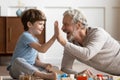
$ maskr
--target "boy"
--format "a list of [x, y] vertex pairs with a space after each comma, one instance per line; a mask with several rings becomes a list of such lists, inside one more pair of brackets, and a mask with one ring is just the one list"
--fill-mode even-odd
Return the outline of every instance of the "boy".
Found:
[[[57, 27], [54, 28], [55, 32], [52, 38], [46, 43], [42, 45], [39, 43], [37, 37], [36, 39], [36, 35], [40, 35], [45, 26], [46, 19], [45, 15], [42, 11], [35, 9], [30, 9], [28, 10], [27, 10], [22, 13], [21, 20], [24, 27], [24, 31], [21, 35], [18, 41], [15, 49], [12, 58], [10, 65], [8, 66], [9, 74], [10, 74], [12, 78], [18, 79], [20, 75], [25, 74], [34, 75], [32, 76], [38, 77], [44, 79], [50, 79], [55, 80], [56, 78], [56, 73], [51, 71], [50, 69], [52, 69], [52, 65], [51, 64], [43, 63], [39, 60], [37, 53], [37, 52], [41, 52], [45, 53], [50, 47], [56, 39], [56, 38], [58, 34]], [[41, 72], [44, 71], [48, 72], [50, 73]]]

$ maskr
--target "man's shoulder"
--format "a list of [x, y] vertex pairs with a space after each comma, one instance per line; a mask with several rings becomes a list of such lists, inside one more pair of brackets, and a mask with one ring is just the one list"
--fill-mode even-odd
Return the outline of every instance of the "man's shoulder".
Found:
[[102, 33], [100, 32], [105, 32], [105, 30], [103, 28], [99, 27], [88, 27], [88, 30], [86, 30], [90, 33], [98, 32]]
[[91, 30], [105, 30], [103, 28], [99, 27], [89, 27], [86, 29]]

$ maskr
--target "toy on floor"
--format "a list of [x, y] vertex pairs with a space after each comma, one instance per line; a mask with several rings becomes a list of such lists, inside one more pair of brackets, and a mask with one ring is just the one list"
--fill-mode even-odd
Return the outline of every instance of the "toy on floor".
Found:
[[[86, 70], [85, 70], [77, 74], [78, 75], [72, 74], [67, 74], [63, 72], [58, 69], [54, 68], [53, 68], [50, 70], [56, 72], [57, 78], [56, 80], [120, 80], [120, 77], [118, 76], [106, 75], [100, 74], [94, 75], [90, 72], [92, 71]], [[30, 75], [20, 75], [19, 78], [19, 80], [44, 80]]]

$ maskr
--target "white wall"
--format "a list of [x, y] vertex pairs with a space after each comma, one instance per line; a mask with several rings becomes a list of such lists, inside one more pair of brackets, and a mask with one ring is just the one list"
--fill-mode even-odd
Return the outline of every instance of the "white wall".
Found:
[[[53, 25], [55, 20], [58, 20], [60, 22], [60, 26], [62, 26], [62, 15], [64, 11], [70, 8], [76, 8], [81, 9], [83, 13], [84, 13], [88, 20], [89, 25], [94, 27], [95, 26], [101, 27], [103, 28], [111, 34], [115, 39], [120, 40], [120, 35], [119, 37], [120, 31], [120, 0], [0, 0], [0, 15], [3, 16], [16, 16], [16, 11], [19, 7], [19, 5], [22, 10], [26, 9], [25, 8], [25, 7], [30, 8], [35, 8], [42, 9], [45, 13], [47, 17], [46, 34], [46, 41], [47, 41], [51, 38], [54, 33], [54, 29]], [[45, 60], [50, 62], [50, 61], [54, 62], [58, 61], [60, 64], [63, 52], [63, 47], [56, 41], [53, 45], [47, 52], [45, 55], [41, 55]], [[65, 34], [63, 32], [63, 34], [65, 38]], [[20, 3], [17, 2], [21, 1], [20, 2]]]

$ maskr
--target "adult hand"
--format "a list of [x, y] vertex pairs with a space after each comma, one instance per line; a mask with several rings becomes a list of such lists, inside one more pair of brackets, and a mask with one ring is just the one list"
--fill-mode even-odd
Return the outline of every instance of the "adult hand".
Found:
[[87, 70], [83, 70], [83, 71], [78, 73], [77, 76], [79, 75], [83, 75], [89, 77], [93, 77], [94, 75], [93, 74], [90, 70], [86, 69]]
[[66, 43], [66, 41], [63, 37], [60, 31], [58, 21], [55, 21], [54, 25], [57, 30], [56, 29], [57, 33], [56, 31], [57, 35], [57, 39], [60, 44], [64, 46]]
[[58, 37], [59, 33], [58, 21], [55, 21], [54, 24], [54, 36]]

